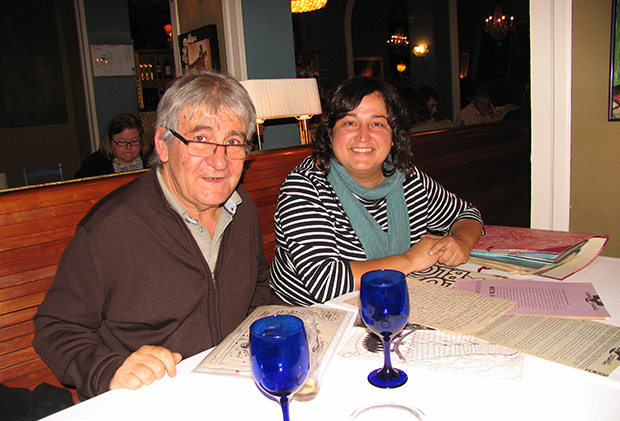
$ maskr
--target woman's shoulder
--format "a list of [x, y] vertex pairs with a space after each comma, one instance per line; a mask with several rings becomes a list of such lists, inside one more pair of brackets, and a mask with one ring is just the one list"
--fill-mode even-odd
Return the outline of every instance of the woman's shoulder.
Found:
[[316, 158], [312, 155], [306, 157], [293, 169], [292, 173], [305, 173], [310, 174], [317, 173], [321, 173], [316, 164]]
[[312, 183], [316, 182], [320, 180], [326, 180], [326, 178], [316, 165], [316, 159], [312, 156], [308, 156], [301, 161], [289, 174], [286, 179], [285, 183], [292, 180], [305, 180]]
[[293, 196], [299, 196], [321, 198], [331, 194], [332, 190], [331, 185], [326, 177], [316, 164], [316, 158], [310, 156], [303, 159], [289, 174], [286, 178], [281, 188], [281, 194]]
[[423, 171], [418, 167], [414, 165], [409, 174], [405, 178], [403, 185], [405, 192], [419, 191], [420, 188], [426, 190], [435, 188], [438, 183], [430, 176]]
[[87, 177], [110, 174], [115, 173], [112, 164], [112, 160], [105, 157], [100, 151], [97, 151], [87, 157], [81, 165], [80, 169], [76, 173], [74, 178], [80, 178]]

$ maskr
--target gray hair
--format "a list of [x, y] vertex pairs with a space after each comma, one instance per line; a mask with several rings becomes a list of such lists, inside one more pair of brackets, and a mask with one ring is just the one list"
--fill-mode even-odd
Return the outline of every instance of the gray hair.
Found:
[[[232, 111], [246, 127], [245, 139], [250, 144], [256, 128], [256, 111], [251, 99], [245, 89], [238, 81], [231, 77], [211, 70], [200, 69], [178, 77], [174, 82], [171, 87], [167, 89], [158, 106], [156, 128], [162, 127], [174, 130], [178, 130], [180, 116], [184, 115], [189, 120], [196, 112], [205, 112], [214, 116], [221, 110]], [[154, 153], [151, 158], [151, 167], [157, 168], [161, 165], [158, 155]], [[175, 137], [168, 131], [163, 138], [170, 145]]]

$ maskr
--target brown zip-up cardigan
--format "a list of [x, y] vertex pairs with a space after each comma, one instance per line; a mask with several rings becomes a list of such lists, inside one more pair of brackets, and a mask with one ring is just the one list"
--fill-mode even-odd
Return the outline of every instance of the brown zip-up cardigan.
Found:
[[110, 381], [126, 357], [143, 345], [158, 345], [180, 353], [186, 358], [218, 344], [257, 306], [268, 304], [270, 297], [259, 222], [256, 207], [249, 193], [240, 185], [237, 190], [243, 201], [224, 233], [214, 276], [210, 270], [196, 242], [180, 216], [168, 204], [158, 184], [155, 170], [151, 170], [136, 180], [118, 189], [98, 202], [78, 225], [75, 235], [62, 256], [55, 278], [34, 318], [35, 330], [34, 347], [62, 383], [75, 386], [82, 399], [108, 391]]

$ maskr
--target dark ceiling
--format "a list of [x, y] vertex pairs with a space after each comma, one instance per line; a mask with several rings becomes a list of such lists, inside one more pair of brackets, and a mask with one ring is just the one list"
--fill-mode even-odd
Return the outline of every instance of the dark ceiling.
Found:
[[130, 20], [131, 34], [134, 44], [134, 49], [167, 49], [168, 47], [166, 34], [164, 28], [165, 25], [171, 23], [169, 0], [128, 0]]

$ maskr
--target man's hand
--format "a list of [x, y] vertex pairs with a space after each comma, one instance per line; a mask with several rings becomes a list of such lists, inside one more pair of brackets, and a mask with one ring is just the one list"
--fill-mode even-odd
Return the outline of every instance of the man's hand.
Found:
[[135, 390], [140, 388], [162, 378], [166, 372], [171, 377], [176, 376], [176, 366], [182, 359], [181, 354], [174, 352], [162, 347], [145, 345], [130, 355], [118, 369], [114, 375], [110, 383], [110, 389], [128, 389]]

